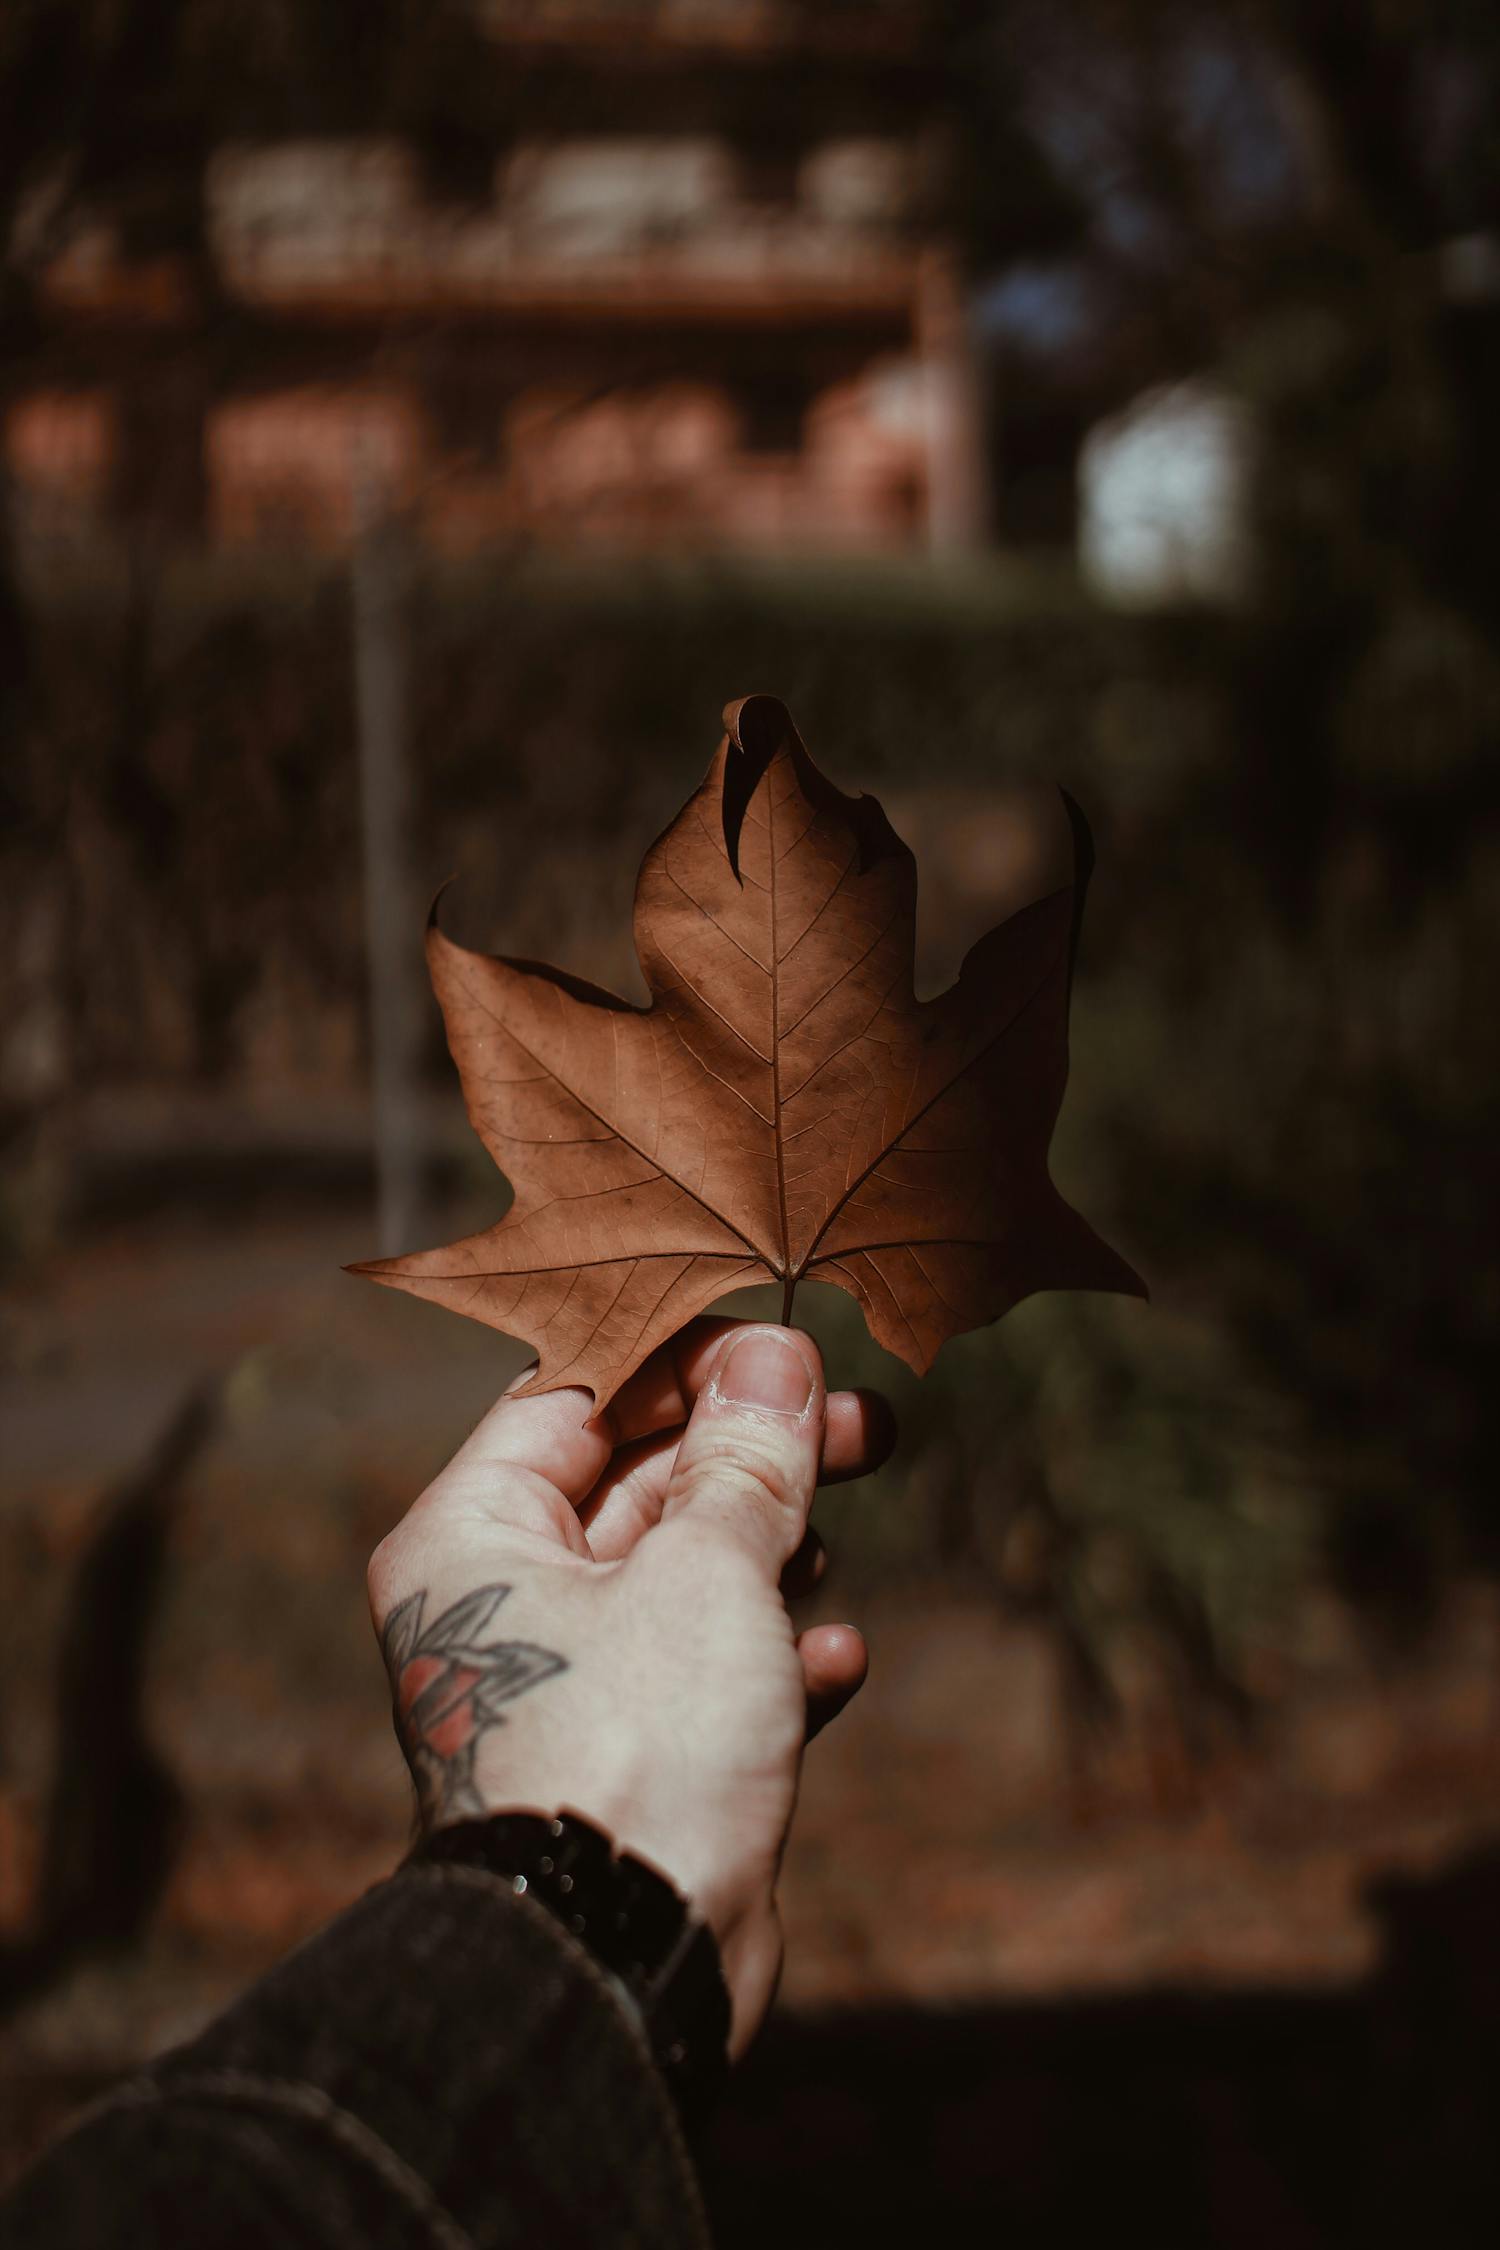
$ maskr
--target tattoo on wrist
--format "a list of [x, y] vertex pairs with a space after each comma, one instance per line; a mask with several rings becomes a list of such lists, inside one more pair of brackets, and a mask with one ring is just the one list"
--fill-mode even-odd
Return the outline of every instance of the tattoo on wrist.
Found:
[[567, 1667], [566, 1658], [529, 1642], [480, 1639], [512, 1588], [493, 1583], [465, 1595], [424, 1628], [425, 1589], [406, 1597], [388, 1613], [379, 1636], [393, 1688], [395, 1730], [415, 1780], [425, 1823], [430, 1826], [450, 1816], [481, 1816], [486, 1809], [474, 1782], [475, 1754], [484, 1735], [505, 1723], [500, 1708]]

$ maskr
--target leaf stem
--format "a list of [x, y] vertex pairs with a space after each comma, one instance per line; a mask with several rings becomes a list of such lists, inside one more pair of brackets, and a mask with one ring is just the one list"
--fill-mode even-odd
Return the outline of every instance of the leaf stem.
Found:
[[781, 1324], [790, 1326], [796, 1285], [796, 1276], [789, 1274], [784, 1277], [783, 1298], [781, 1314]]

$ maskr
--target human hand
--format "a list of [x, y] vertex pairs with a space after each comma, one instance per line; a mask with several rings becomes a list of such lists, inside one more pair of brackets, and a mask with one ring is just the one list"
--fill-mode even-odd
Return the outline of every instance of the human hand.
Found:
[[372, 1611], [394, 1687], [397, 1726], [429, 1828], [507, 1808], [578, 1812], [668, 1876], [715, 1933], [732, 2002], [731, 2056], [742, 2053], [771, 2003], [783, 1950], [773, 1891], [806, 1742], [863, 1684], [867, 1651], [853, 1626], [823, 1625], [795, 1635], [783, 1596], [808, 1589], [821, 1569], [822, 1546], [807, 1526], [815, 1482], [859, 1475], [886, 1457], [894, 1434], [888, 1410], [874, 1393], [826, 1392], [817, 1347], [800, 1331], [701, 1318], [649, 1358], [602, 1413], [588, 1418], [588, 1392], [507, 1393], [374, 1553], [368, 1572]]

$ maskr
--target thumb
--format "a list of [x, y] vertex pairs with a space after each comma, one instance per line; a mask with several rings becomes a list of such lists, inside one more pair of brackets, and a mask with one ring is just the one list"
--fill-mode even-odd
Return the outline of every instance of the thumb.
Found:
[[732, 1333], [699, 1396], [679, 1446], [663, 1509], [663, 1522], [682, 1516], [716, 1528], [747, 1550], [774, 1582], [805, 1534], [824, 1436], [826, 1392], [818, 1347], [803, 1332], [761, 1325]]

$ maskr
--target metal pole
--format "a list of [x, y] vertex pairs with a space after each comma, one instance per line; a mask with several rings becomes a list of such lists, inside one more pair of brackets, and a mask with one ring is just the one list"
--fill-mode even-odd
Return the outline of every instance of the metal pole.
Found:
[[385, 480], [367, 454], [355, 459], [355, 535], [352, 576], [354, 657], [372, 1082], [372, 1123], [377, 1185], [377, 1233], [382, 1256], [413, 1248], [420, 1228], [421, 1152], [417, 1065], [419, 1041], [419, 923], [406, 849], [411, 817], [408, 744], [409, 682], [404, 544]]
[[984, 415], [969, 311], [956, 265], [944, 252], [933, 248], [924, 255], [919, 272], [916, 324], [927, 392], [927, 530], [930, 551], [937, 555], [963, 555], [984, 548], [990, 514], [985, 446]]

